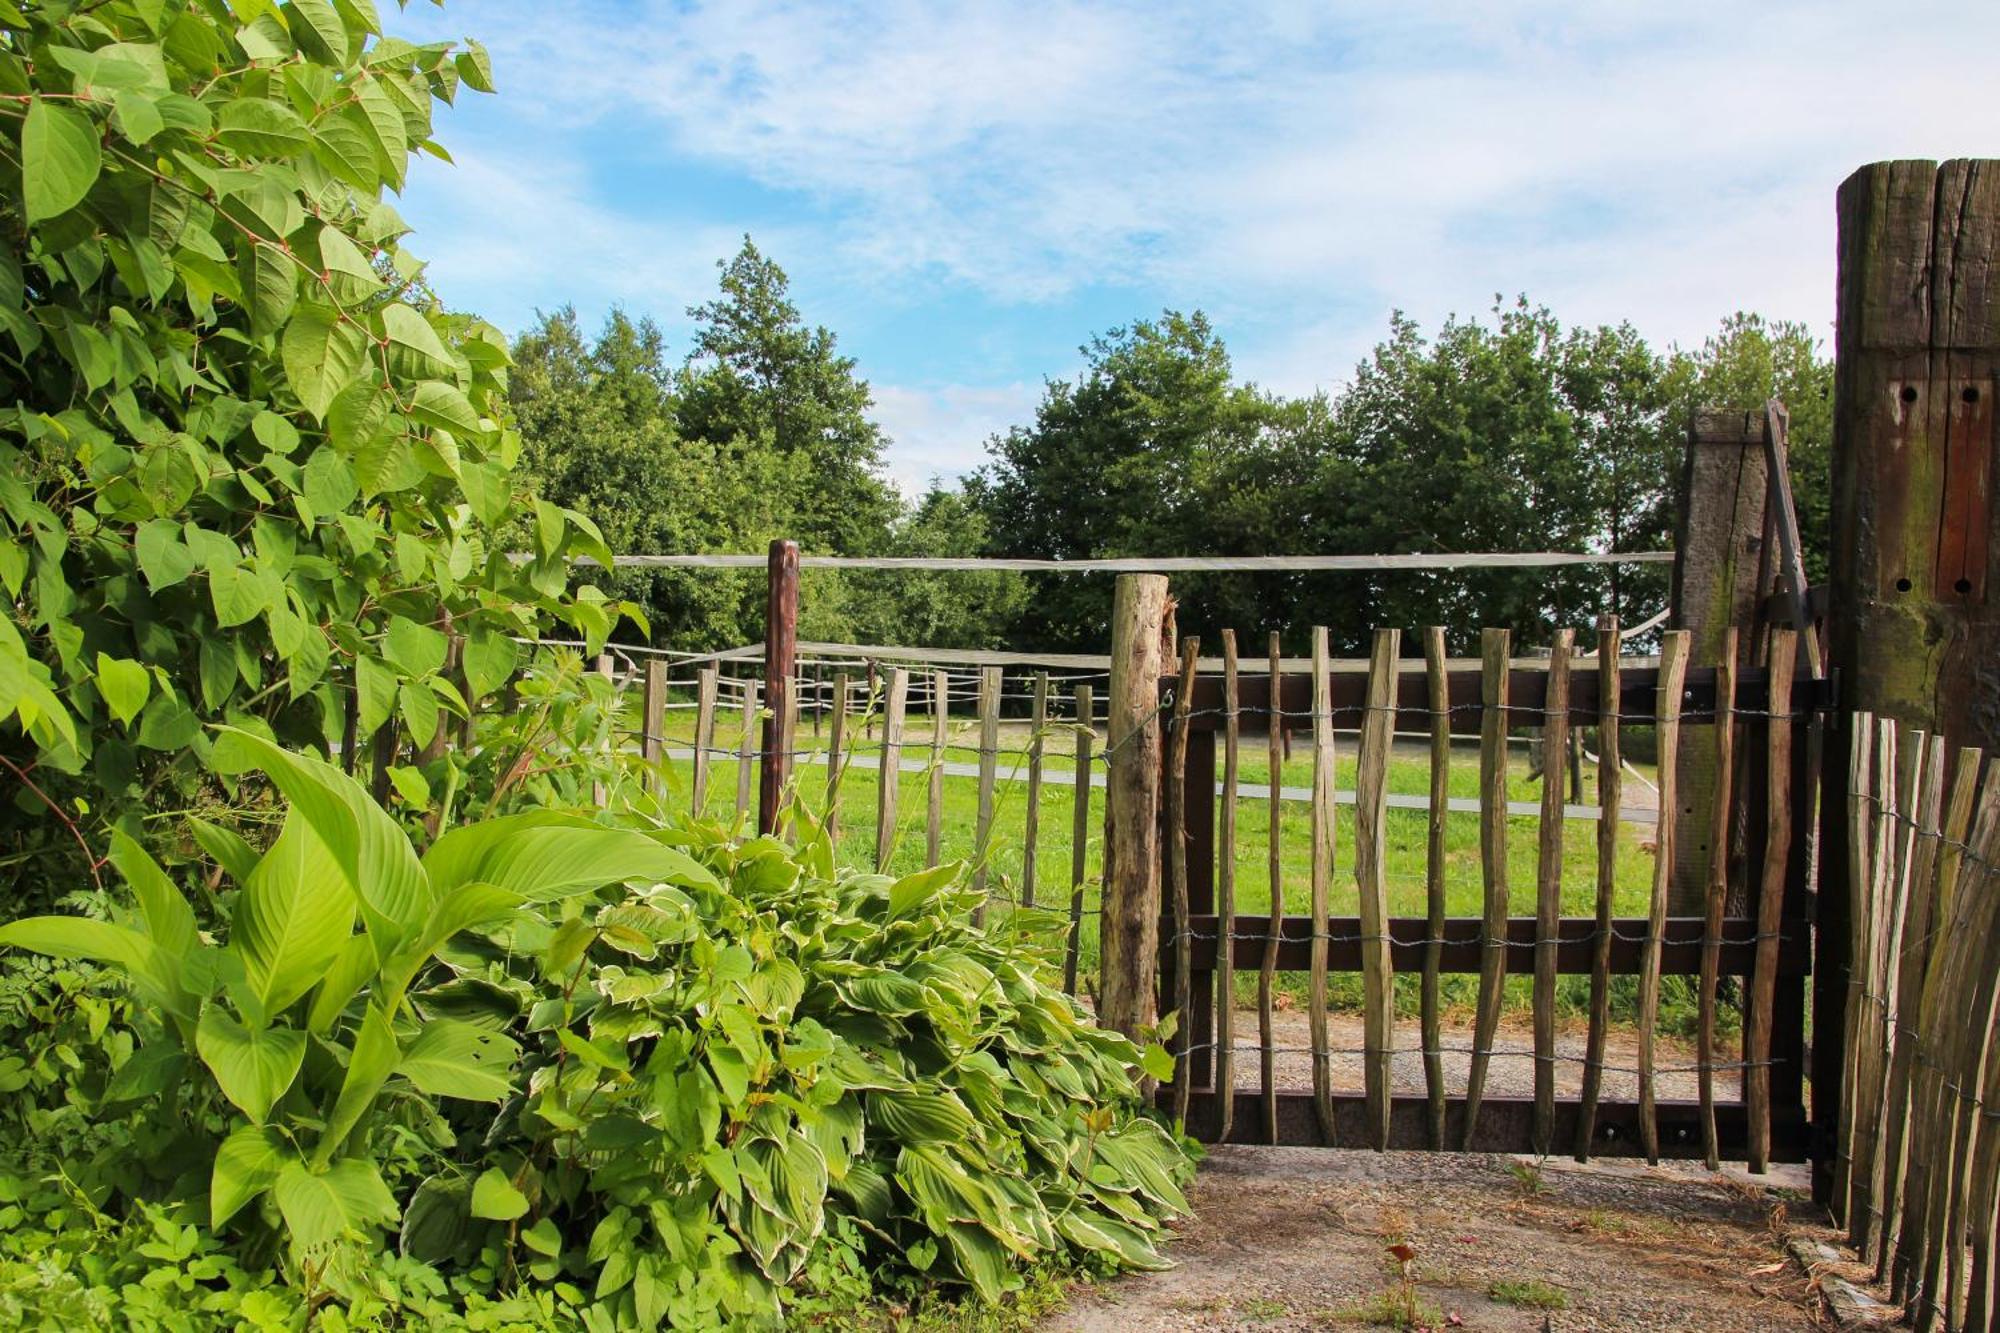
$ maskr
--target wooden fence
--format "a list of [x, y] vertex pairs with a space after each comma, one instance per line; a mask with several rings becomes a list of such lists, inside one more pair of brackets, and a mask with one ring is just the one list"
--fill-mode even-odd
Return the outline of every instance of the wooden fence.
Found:
[[[1335, 668], [1318, 629], [1309, 671], [1241, 664], [1228, 637], [1219, 676], [1198, 671], [1198, 644], [1183, 644], [1180, 672], [1163, 680], [1158, 706], [1166, 721], [1162, 994], [1181, 1018], [1170, 1102], [1198, 1138], [1230, 1141], [1669, 1157], [1795, 1162], [1807, 1156], [1805, 1003], [1813, 932], [1806, 880], [1811, 777], [1798, 737], [1831, 697], [1821, 682], [1793, 679], [1793, 631], [1773, 630], [1768, 669], [1687, 668], [1685, 634], [1667, 633], [1657, 666], [1624, 665], [1615, 623], [1603, 625], [1591, 660], [1579, 661], [1568, 632], [1556, 636], [1545, 664], [1515, 662], [1507, 630], [1485, 630], [1481, 666], [1456, 668], [1445, 660], [1443, 630], [1425, 631], [1421, 662], [1405, 662], [1397, 630], [1377, 630], [1367, 666]], [[1691, 723], [1718, 749], [1718, 773], [1747, 773], [1747, 782], [1722, 782], [1710, 813], [1717, 847], [1702, 917], [1666, 914], [1676, 855], [1673, 818], [1657, 823], [1646, 916], [1615, 916], [1619, 835], [1621, 727], [1656, 731], [1661, 810], [1676, 809], [1676, 751]], [[1274, 719], [1295, 719], [1312, 733], [1310, 914], [1285, 915], [1279, 837], [1271, 837], [1269, 915], [1237, 912], [1237, 775], [1241, 737], [1261, 733], [1275, 746]], [[1561, 915], [1566, 808], [1560, 781], [1542, 783], [1532, 915], [1518, 912], [1509, 874], [1508, 734], [1535, 727], [1556, 754], [1576, 727], [1596, 728], [1599, 790], [1593, 916]], [[1431, 769], [1425, 917], [1390, 916], [1383, 855], [1390, 747], [1397, 731], [1427, 735]], [[1445, 915], [1445, 774], [1454, 736], [1479, 737], [1479, 851], [1483, 913], [1471, 919]], [[1532, 1097], [1489, 1094], [1507, 974], [1532, 970]], [[1307, 972], [1311, 1088], [1279, 1085], [1274, 975]], [[1693, 1064], [1671, 1069], [1659, 1057], [1661, 979], [1674, 974], [1699, 978], [1700, 1037]], [[1424, 1094], [1393, 1092], [1395, 976], [1418, 973]], [[1352, 885], [1335, 883], [1334, 776], [1338, 733], [1358, 736]], [[1557, 1045], [1557, 976], [1589, 975], [1589, 1033], [1581, 1056], [1562, 1056]], [[1638, 977], [1636, 1062], [1618, 1069], [1606, 1059], [1613, 977]], [[1329, 1036], [1329, 973], [1361, 973], [1362, 1045], [1336, 1051]], [[1446, 1047], [1439, 1001], [1441, 975], [1478, 976], [1471, 1045]], [[1724, 1053], [1716, 1035], [1720, 979], [1744, 979], [1743, 1050]], [[1258, 975], [1259, 1040], [1246, 1049], [1232, 1028], [1237, 969]], [[1363, 1087], [1337, 1093], [1330, 1079], [1335, 1055], [1360, 1056]], [[1699, 1097], [1669, 1100], [1658, 1092], [1667, 1072], [1696, 1074]], [[1581, 1095], [1557, 1098], [1557, 1063], [1581, 1063]], [[1605, 1073], [1634, 1075], [1636, 1098], [1605, 1096]], [[1257, 1077], [1240, 1087], [1235, 1058], [1247, 1049], [1258, 1057]], [[1448, 1087], [1445, 1055], [1466, 1056], [1462, 1089]], [[1740, 1073], [1740, 1097], [1718, 1096], [1718, 1074]], [[1218, 747], [1222, 755], [1221, 801], [1213, 800]]]
[[2000, 990], [2000, 777], [1977, 748], [1954, 748], [1946, 738], [1863, 713], [1853, 714], [1845, 818], [1850, 864], [1856, 868], [1847, 995], [1846, 1083], [1834, 1161], [1833, 1213], [1920, 1329], [1991, 1329], [1995, 1324], [1995, 1218], [2000, 1206], [2000, 1131], [1993, 1108], [2000, 1105], [2000, 1059], [1994, 1059], [1995, 1006]]

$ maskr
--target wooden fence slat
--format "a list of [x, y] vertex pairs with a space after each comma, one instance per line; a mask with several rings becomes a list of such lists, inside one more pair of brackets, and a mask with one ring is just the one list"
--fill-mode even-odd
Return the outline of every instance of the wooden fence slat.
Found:
[[1236, 913], [1237, 796], [1239, 779], [1239, 703], [1237, 642], [1233, 628], [1221, 630], [1224, 659], [1224, 767], [1218, 829], [1217, 912], [1224, 938], [1218, 940], [1215, 1084], [1222, 1106], [1217, 1140], [1226, 1142], [1234, 1121], [1234, 950], [1229, 939]]
[[1386, 1150], [1389, 1139], [1391, 1104], [1390, 1072], [1394, 1046], [1394, 990], [1389, 938], [1386, 863], [1387, 778], [1400, 667], [1400, 631], [1393, 629], [1376, 629], [1369, 669], [1367, 703], [1361, 726], [1357, 778], [1355, 863], [1358, 892], [1364, 992], [1364, 1079], [1369, 1143], [1378, 1151]]
[[1871, 1210], [1859, 1249], [1864, 1260], [1873, 1265], [1885, 1254], [1892, 1239], [1885, 1225], [1895, 1209], [1890, 1194], [1896, 1171], [1888, 1152], [1891, 1062], [1898, 1029], [1904, 1019], [1900, 1006], [1900, 979], [1905, 933], [1902, 926], [1909, 908], [1910, 871], [1918, 825], [1915, 817], [1927, 732], [1898, 723], [1894, 729], [1896, 749], [1884, 809], [1888, 826], [1882, 837], [1884, 872], [1882, 921], [1883, 951], [1879, 964], [1877, 994], [1881, 1015], [1878, 1050], [1871, 1062], [1875, 1114], [1872, 1129], [1870, 1194]]
[[1088, 684], [1077, 686], [1074, 693], [1076, 714], [1071, 874], [1070, 880], [1069, 935], [1065, 959], [1064, 991], [1074, 997], [1077, 991], [1092, 786], [1091, 781], [1094, 743], [1093, 688]]
[[1265, 1137], [1270, 1144], [1279, 1142], [1278, 1096], [1276, 1087], [1275, 982], [1285, 904], [1282, 864], [1282, 818], [1281, 779], [1286, 730], [1280, 708], [1282, 673], [1281, 637], [1275, 630], [1269, 634], [1267, 755], [1269, 912], [1266, 943], [1259, 974], [1260, 1087], [1262, 1091]]
[[1334, 797], [1335, 789], [1335, 755], [1332, 723], [1329, 636], [1326, 627], [1312, 629], [1312, 726], [1314, 759], [1311, 816], [1311, 923], [1309, 1015], [1313, 1092], [1324, 1143], [1336, 1143], [1328, 1027], [1327, 948], [1330, 885], [1336, 845]]
[[838, 671], [835, 675], [828, 737], [825, 827], [829, 841], [837, 853], [839, 836], [838, 820], [840, 790], [848, 756], [847, 735], [850, 688], [850, 677], [846, 671]]
[[1036, 905], [1038, 840], [1049, 682], [1047, 672], [1037, 672], [1033, 682], [1026, 799], [1022, 855], [1021, 904], [1030, 908]]
[[704, 813], [713, 754], [718, 688], [718, 668], [705, 666], [697, 673], [697, 697], [690, 798], [694, 813], [698, 816]]
[[668, 678], [668, 663], [657, 658], [647, 660], [642, 697], [641, 754], [650, 770], [649, 781], [657, 790], [660, 781], [660, 766], [663, 760], [666, 725], [666, 713]]
[[[997, 775], [1002, 667], [986, 667], [981, 670], [977, 703], [979, 728], [978, 774], [975, 855], [971, 886], [975, 893], [984, 895], [987, 887], [992, 846], [995, 788]], [[974, 921], [983, 921], [987, 909], [983, 895], [974, 910]]]
[[1192, 1045], [1196, 1029], [1192, 1007], [1192, 950], [1187, 843], [1187, 765], [1190, 729], [1188, 725], [1198, 661], [1199, 638], [1190, 636], [1183, 641], [1183, 655], [1172, 707], [1172, 735], [1162, 794], [1166, 823], [1167, 888], [1173, 916], [1174, 1011], [1177, 1023], [1174, 1087], [1174, 1122], [1184, 1129], [1192, 1088]]
[[1604, 1053], [1608, 1034], [1610, 999], [1609, 986], [1619, 827], [1616, 816], [1622, 800], [1622, 765], [1619, 700], [1622, 636], [1617, 615], [1603, 615], [1598, 620], [1598, 648], [1599, 698], [1603, 701], [1598, 724], [1598, 804], [1600, 808], [1596, 848], [1596, 913], [1587, 1038], [1574, 1157], [1587, 1162], [1595, 1131], [1596, 1111], [1601, 1094]]
[[1749, 1004], [1745, 1024], [1745, 1100], [1748, 1106], [1748, 1168], [1754, 1173], [1764, 1173], [1768, 1165], [1770, 1136], [1771, 1038], [1776, 992], [1776, 969], [1792, 831], [1792, 763], [1793, 724], [1790, 718], [1792, 677], [1797, 656], [1797, 630], [1775, 626], [1769, 633], [1769, 701], [1766, 722], [1766, 835], [1761, 878], [1756, 907], [1757, 935], [1756, 968], [1750, 981]]
[[1508, 875], [1507, 852], [1507, 780], [1508, 688], [1511, 633], [1505, 628], [1482, 630], [1482, 705], [1480, 775], [1481, 862], [1484, 894], [1484, 940], [1464, 1114], [1464, 1143], [1473, 1143], [1503, 998], [1507, 962]]
[[1698, 1081], [1706, 1164], [1711, 1171], [1720, 1169], [1720, 1150], [1715, 1118], [1716, 1010], [1722, 927], [1730, 885], [1731, 837], [1734, 821], [1734, 705], [1739, 630], [1736, 626], [1725, 627], [1717, 664], [1716, 710], [1712, 729], [1715, 747], [1714, 788], [1709, 837], [1710, 853], [1705, 895], [1704, 942], [1698, 995]]
[[[1962, 748], [1956, 753], [1949, 799], [1943, 804], [1932, 858], [1933, 942], [1923, 979], [1918, 1018], [1918, 1047], [1911, 1069], [1904, 1222], [1892, 1271], [1892, 1290], [1911, 1310], [1918, 1329], [1936, 1328], [1938, 1321], [1947, 1183], [1955, 1168], [1956, 1132], [1946, 1084], [1956, 1078], [1964, 1048], [1959, 1038], [1973, 1021], [1966, 996], [1973, 989], [1959, 971], [1968, 921], [1953, 885], [1977, 792], [1979, 750]], [[1937, 746], [1940, 769], [1945, 746]]]
[[1446, 666], [1446, 641], [1443, 626], [1430, 626], [1423, 633], [1428, 707], [1430, 711], [1429, 806], [1427, 813], [1426, 871], [1427, 933], [1420, 996], [1420, 1020], [1431, 1148], [1445, 1149], [1447, 1098], [1441, 1046], [1441, 971], [1442, 939], [1448, 907], [1446, 882], [1448, 801], [1451, 754], [1450, 704]]
[[[2000, 806], [2000, 766], [1989, 762], [1973, 832], [1968, 840], [1977, 862], [1962, 869], [1959, 894], [1975, 924], [1964, 939], [1966, 966], [1979, 981], [1962, 1037], [1962, 1053], [1952, 1066], [1955, 1078], [1954, 1113], [1962, 1129], [1956, 1169], [1950, 1175], [1944, 1232], [1954, 1241], [1947, 1248], [1948, 1323], [1955, 1329], [1987, 1327], [1984, 1300], [1977, 1324], [1971, 1308], [1974, 1295], [1987, 1292], [1985, 1282], [1972, 1280], [1966, 1240], [1990, 1255], [1990, 1221], [1996, 1210], [1993, 1164], [2000, 1163], [2000, 1136], [1996, 1136], [1991, 1109], [1997, 1105], [1990, 1087], [2000, 1068], [1993, 1047], [1996, 1004], [2000, 1004], [2000, 970], [1991, 966], [2000, 926]], [[1990, 1266], [1981, 1265], [1982, 1277], [1990, 1275]]]
[[950, 703], [948, 672], [941, 670], [932, 672], [932, 738], [927, 773], [926, 866], [936, 866], [941, 860], [942, 816], [944, 774]]
[[[1675, 858], [1675, 820], [1664, 815], [1657, 826], [1655, 868], [1639, 994], [1638, 1075], [1642, 1146], [1650, 1164], [1659, 1160], [1655, 1057], [1655, 1048], [1660, 990], [1660, 955]], [[1681, 702], [1689, 647], [1689, 632], [1676, 630], [1663, 634], [1655, 708], [1658, 742], [1659, 810], [1666, 812], [1678, 810], [1677, 774]]]
[[759, 682], [753, 678], [746, 678], [742, 680], [741, 734], [738, 751], [736, 814], [739, 821], [749, 811], [754, 762], [758, 753], [757, 719], [758, 715]]
[[877, 796], [875, 867], [878, 873], [886, 873], [892, 856], [897, 828], [901, 756], [906, 720], [909, 673], [906, 668], [891, 668], [887, 697]]
[[1574, 633], [1566, 627], [1557, 631], [1551, 645], [1543, 715], [1541, 808], [1538, 828], [1537, 867], [1537, 921], [1532, 1000], [1534, 1053], [1534, 1141], [1538, 1155], [1552, 1152], [1555, 1114], [1557, 951], [1562, 913], [1561, 895], [1564, 852], [1565, 773], [1569, 746], [1569, 675]]
[[1843, 1080], [1830, 1207], [1836, 1225], [1844, 1230], [1853, 1217], [1853, 1144], [1857, 1121], [1857, 1077], [1861, 1052], [1864, 997], [1869, 986], [1872, 897], [1868, 892], [1872, 812], [1868, 803], [1874, 746], [1874, 718], [1865, 710], [1850, 715], [1849, 762], [1845, 830], [1854, 901], [1849, 912], [1849, 956], [1843, 1065], [1848, 1075]]
[[1853, 1137], [1849, 1244], [1864, 1252], [1880, 1216], [1878, 1135], [1882, 1117], [1882, 1096], [1891, 988], [1886, 983], [1895, 933], [1892, 927], [1895, 900], [1894, 873], [1897, 846], [1898, 728], [1890, 719], [1878, 719], [1869, 798], [1872, 822], [1872, 849], [1865, 888], [1869, 899], [1868, 962], [1863, 1000], [1863, 1030], [1853, 1077], [1856, 1087], [1856, 1129]]
[[1885, 1107], [1885, 1183], [1882, 1251], [1877, 1261], [1877, 1280], [1889, 1276], [1903, 1218], [1904, 1192], [1912, 1165], [1907, 1157], [1911, 1090], [1917, 1052], [1924, 1039], [1921, 1004], [1925, 972], [1932, 950], [1936, 893], [1935, 865], [1943, 795], [1944, 747], [1941, 737], [1932, 732], [1923, 738], [1914, 793], [1912, 841], [1901, 929], [1902, 943], [1894, 980], [1898, 1020], [1891, 1033], [1889, 1077]]

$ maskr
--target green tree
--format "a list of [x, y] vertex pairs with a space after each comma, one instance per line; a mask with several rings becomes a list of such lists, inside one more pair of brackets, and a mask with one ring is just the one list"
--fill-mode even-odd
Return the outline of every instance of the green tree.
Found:
[[[0, 271], [0, 573], [12, 614], [0, 619], [0, 713], [22, 729], [0, 737], [0, 760], [17, 778], [5, 833], [25, 898], [84, 882], [82, 866], [47, 862], [51, 848], [79, 854], [94, 875], [105, 821], [139, 831], [145, 811], [184, 804], [204, 790], [204, 760], [229, 768], [203, 724], [223, 720], [296, 746], [353, 745], [388, 724], [421, 747], [512, 657], [511, 634], [534, 631], [553, 612], [600, 639], [614, 614], [593, 592], [565, 598], [567, 557], [604, 550], [586, 521], [518, 494], [512, 468], [519, 442], [505, 423], [506, 344], [494, 328], [429, 302], [384, 189], [402, 187], [411, 153], [431, 149], [430, 104], [491, 83], [485, 52], [383, 37], [371, 6], [310, 0], [240, 8], [58, 0], [0, 12]], [[518, 508], [536, 514], [532, 561], [516, 567], [496, 538]], [[450, 669], [450, 634], [465, 642], [466, 670]]]
[[868, 415], [873, 402], [867, 383], [856, 375], [854, 359], [838, 354], [834, 335], [823, 326], [807, 328], [791, 299], [786, 274], [746, 237], [740, 253], [720, 266], [720, 296], [688, 310], [696, 324], [692, 348], [679, 377], [676, 416], [680, 437], [722, 449], [729, 457], [750, 459], [767, 449], [789, 463], [775, 511], [789, 535], [811, 552], [854, 554], [878, 551], [897, 512], [897, 496], [881, 474], [883, 435]]
[[[889, 570], [853, 578], [855, 629], [866, 642], [960, 648], [1009, 647], [1014, 623], [1030, 597], [1025, 577], [1017, 573]], [[964, 557], [984, 555], [989, 542], [986, 517], [963, 488], [947, 488], [934, 483], [892, 528], [886, 553], [897, 556]]]

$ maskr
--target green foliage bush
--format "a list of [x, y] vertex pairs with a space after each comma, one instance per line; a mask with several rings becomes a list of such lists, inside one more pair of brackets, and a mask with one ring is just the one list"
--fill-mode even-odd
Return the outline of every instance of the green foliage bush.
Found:
[[[33, 1137], [37, 1150], [0, 1187], [56, 1250], [103, 1251], [76, 1231], [119, 1237], [105, 1252], [189, 1263], [178, 1278], [134, 1276], [107, 1260], [59, 1282], [0, 1265], [0, 1299], [39, 1316], [120, 1306], [126, 1285], [144, 1286], [167, 1328], [199, 1311], [230, 1327], [250, 1289], [266, 1286], [273, 1320], [318, 1307], [360, 1327], [498, 1303], [529, 1326], [623, 1328], [779, 1325], [798, 1302], [946, 1280], [998, 1301], [1037, 1263], [1156, 1267], [1159, 1220], [1185, 1209], [1181, 1147], [1141, 1111], [1139, 1065], [1163, 1058], [1098, 1029], [1054, 987], [1026, 915], [993, 934], [973, 926], [958, 865], [900, 879], [835, 871], [829, 842], [800, 811], [801, 845], [631, 817], [623, 825], [542, 809], [459, 825], [419, 854], [396, 820], [337, 768], [241, 732], [231, 739], [290, 803], [278, 835], [262, 853], [217, 828], [203, 832], [227, 929], [203, 930], [196, 906], [139, 844], [118, 834], [112, 857], [132, 894], [108, 919], [50, 914], [0, 926], [0, 944], [112, 968], [132, 992], [80, 996], [87, 1029], [0, 1072], [51, 1089], [79, 1123]], [[87, 1172], [34, 1177], [93, 1138]]]

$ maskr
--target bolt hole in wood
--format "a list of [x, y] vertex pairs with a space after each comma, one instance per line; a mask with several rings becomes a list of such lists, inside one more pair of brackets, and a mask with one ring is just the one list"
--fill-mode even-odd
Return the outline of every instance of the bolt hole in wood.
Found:
[[1912, 587], [1911, 580], [1906, 577], [1896, 579], [1895, 587], [1898, 592], [1909, 592]]
[[1905, 384], [1900, 391], [1901, 400], [1905, 403], [1914, 403], [1918, 397], [1918, 392], [1914, 385]]
[[1976, 404], [1979, 399], [1979, 391], [1977, 387], [1968, 386], [1961, 390], [1962, 401], [1968, 404]]
[[1970, 593], [1972, 589], [1972, 582], [1967, 578], [1961, 577], [1955, 581], [1954, 586], [1955, 591], [1962, 595]]

